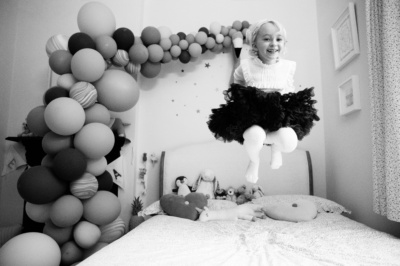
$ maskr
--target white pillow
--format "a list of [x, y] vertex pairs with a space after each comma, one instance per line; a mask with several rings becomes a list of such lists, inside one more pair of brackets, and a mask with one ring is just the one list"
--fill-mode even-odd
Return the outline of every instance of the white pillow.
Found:
[[270, 196], [265, 196], [252, 200], [253, 203], [262, 205], [263, 207], [268, 206], [273, 206], [279, 204], [290, 204], [299, 199], [308, 200], [313, 202], [316, 204], [318, 213], [326, 212], [331, 213], [339, 213], [337, 214], [346, 213], [350, 213], [352, 212], [341, 205], [335, 202], [321, 197], [309, 195], [268, 195]]

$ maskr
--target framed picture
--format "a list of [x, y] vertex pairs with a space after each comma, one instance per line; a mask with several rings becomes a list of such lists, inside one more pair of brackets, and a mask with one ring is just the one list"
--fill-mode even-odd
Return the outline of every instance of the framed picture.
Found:
[[340, 115], [346, 115], [361, 109], [359, 89], [359, 79], [357, 75], [353, 75], [341, 84], [338, 89], [339, 91], [339, 99]]
[[359, 46], [357, 26], [356, 21], [355, 6], [353, 2], [350, 2], [349, 4], [337, 20], [331, 29], [334, 57], [335, 69], [339, 70], [352, 60], [360, 53]]

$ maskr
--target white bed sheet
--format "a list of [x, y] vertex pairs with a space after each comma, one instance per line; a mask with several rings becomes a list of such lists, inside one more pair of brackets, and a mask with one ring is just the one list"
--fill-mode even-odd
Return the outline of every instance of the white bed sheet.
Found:
[[231, 265], [295, 265], [299, 266], [326, 265], [400, 265], [400, 240], [388, 234], [377, 231], [343, 216], [338, 214], [326, 213], [319, 213], [316, 219], [308, 222], [294, 223], [267, 219], [254, 222], [240, 220], [236, 221], [222, 221], [200, 222], [163, 215], [153, 217], [113, 243], [107, 246], [82, 262], [79, 266], [119, 265], [117, 266], [132, 265]]

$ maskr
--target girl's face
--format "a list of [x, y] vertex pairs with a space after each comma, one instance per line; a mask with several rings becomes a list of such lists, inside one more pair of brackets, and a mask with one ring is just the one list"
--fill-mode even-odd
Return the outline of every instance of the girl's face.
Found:
[[278, 28], [274, 24], [270, 23], [266, 23], [261, 26], [255, 41], [255, 46], [257, 53], [258, 51], [258, 56], [263, 63], [268, 64], [272, 64], [278, 62], [281, 55], [283, 55], [284, 50], [286, 41], [284, 36], [280, 33]]

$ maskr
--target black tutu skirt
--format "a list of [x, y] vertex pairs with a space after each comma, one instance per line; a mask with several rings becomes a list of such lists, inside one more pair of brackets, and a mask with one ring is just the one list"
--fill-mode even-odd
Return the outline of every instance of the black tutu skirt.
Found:
[[207, 123], [209, 128], [216, 138], [228, 142], [235, 140], [242, 144], [244, 140], [243, 135], [244, 131], [253, 125], [257, 125], [270, 132], [275, 131], [283, 127], [290, 127], [296, 132], [298, 140], [303, 139], [310, 131], [316, 121], [320, 119], [317, 115], [317, 111], [313, 105], [317, 102], [311, 98], [314, 96], [313, 88], [307, 88], [301, 91], [282, 95], [278, 92], [265, 92], [254, 87], [247, 87], [237, 84], [232, 84], [230, 88], [224, 92], [226, 103], [221, 105], [220, 108], [212, 109], [212, 113]]

